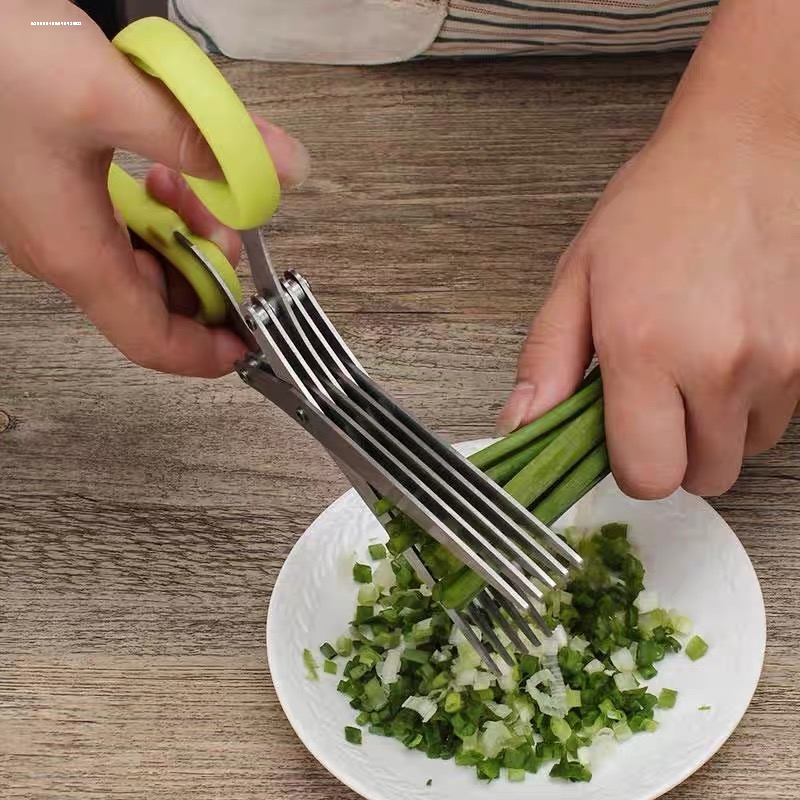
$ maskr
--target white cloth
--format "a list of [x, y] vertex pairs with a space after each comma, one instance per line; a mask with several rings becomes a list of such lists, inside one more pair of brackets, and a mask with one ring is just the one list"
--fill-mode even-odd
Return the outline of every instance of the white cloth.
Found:
[[437, 37], [447, 13], [447, 0], [223, 0], [170, 0], [170, 18], [185, 28], [205, 49], [216, 50], [232, 58], [346, 65], [367, 65], [405, 61], [426, 51]]

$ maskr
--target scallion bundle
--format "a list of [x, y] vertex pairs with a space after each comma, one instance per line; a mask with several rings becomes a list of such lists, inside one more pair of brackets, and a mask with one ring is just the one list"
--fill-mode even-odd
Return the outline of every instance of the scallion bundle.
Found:
[[[527, 425], [470, 457], [471, 461], [546, 524], [552, 524], [610, 472], [604, 432], [602, 386], [599, 370], [595, 369], [589, 374], [580, 387], [571, 397]], [[413, 545], [417, 546], [424, 562], [437, 581], [433, 597], [447, 609], [463, 609], [485, 586], [484, 581], [433, 540], [412, 521], [402, 515], [396, 515], [387, 525], [390, 552], [399, 554]]]

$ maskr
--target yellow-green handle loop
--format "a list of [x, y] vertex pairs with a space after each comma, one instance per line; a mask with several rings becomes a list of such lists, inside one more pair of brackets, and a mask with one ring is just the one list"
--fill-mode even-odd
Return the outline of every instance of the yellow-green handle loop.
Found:
[[242, 301], [242, 290], [234, 269], [218, 246], [211, 241], [192, 234], [178, 214], [150, 197], [143, 185], [117, 165], [112, 163], [108, 179], [109, 193], [113, 204], [125, 221], [127, 226], [177, 268], [192, 287], [198, 298], [199, 308], [198, 320], [213, 325], [224, 323], [227, 313], [227, 306], [223, 295], [214, 279], [190, 251], [181, 246], [174, 235], [175, 231], [179, 231], [190, 239], [210, 261], [216, 271], [225, 282], [238, 302]]
[[237, 230], [246, 230], [263, 225], [274, 214], [280, 199], [280, 186], [274, 166], [261, 135], [241, 101], [214, 64], [186, 33], [167, 20], [159, 17], [137, 19], [113, 38], [113, 44], [146, 73], [161, 80], [196, 124], [217, 159], [225, 180], [211, 180], [185, 175], [187, 182], [210, 212], [222, 223]]

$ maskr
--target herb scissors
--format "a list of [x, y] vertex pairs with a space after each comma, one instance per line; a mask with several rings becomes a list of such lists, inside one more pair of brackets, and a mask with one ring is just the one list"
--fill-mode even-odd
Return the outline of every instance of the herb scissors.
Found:
[[[176, 213], [154, 201], [136, 180], [114, 163], [109, 174], [109, 197], [130, 228], [180, 271], [198, 296], [200, 319], [208, 324], [229, 324], [248, 346], [249, 355], [234, 366], [242, 380], [297, 421], [326, 448], [374, 514], [386, 525], [402, 513], [485, 581], [486, 588], [464, 609], [446, 611], [494, 672], [511, 658], [495, 632], [501, 627], [514, 644], [525, 650], [520, 631], [532, 647], [540, 643], [536, 631], [548, 631], [538, 612], [544, 593], [566, 577], [569, 567], [580, 564], [580, 557], [547, 527], [460, 454], [429, 431], [375, 384], [331, 323], [303, 277], [293, 270], [279, 276], [272, 267], [261, 228], [277, 209], [281, 193], [275, 169], [260, 134], [241, 101], [212, 62], [182, 30], [162, 18], [143, 18], [125, 28], [112, 42], [141, 70], [162, 82], [192, 118], [217, 159], [224, 177], [221, 181], [184, 176], [196, 195], [219, 221], [241, 233], [256, 292], [246, 300], [233, 267], [214, 243], [194, 235]], [[423, 583], [435, 582], [413, 546], [404, 553]]]

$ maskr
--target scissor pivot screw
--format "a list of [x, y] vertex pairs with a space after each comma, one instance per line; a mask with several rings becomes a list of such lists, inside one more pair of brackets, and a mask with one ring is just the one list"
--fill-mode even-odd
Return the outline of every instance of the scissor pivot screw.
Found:
[[297, 408], [296, 412], [296, 416], [299, 422], [303, 424], [307, 424], [309, 420], [308, 415], [303, 408]]

